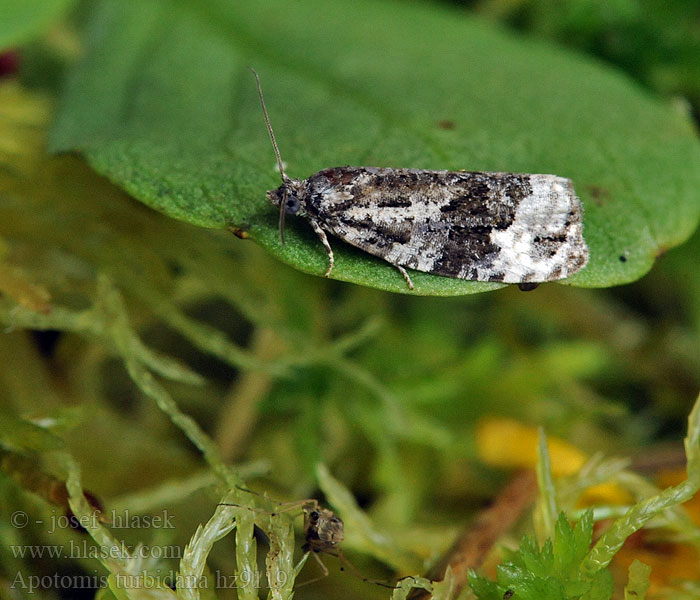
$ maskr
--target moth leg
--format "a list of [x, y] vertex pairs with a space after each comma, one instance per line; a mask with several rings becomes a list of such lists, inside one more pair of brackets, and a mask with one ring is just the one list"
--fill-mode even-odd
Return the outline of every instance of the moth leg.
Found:
[[316, 552], [310, 551], [310, 553], [314, 558], [316, 560], [322, 571], [322, 575], [316, 577], [312, 579], [308, 580], [296, 585], [295, 587], [301, 587], [315, 582], [327, 577], [329, 573], [328, 569], [322, 561]]
[[406, 282], [410, 290], [414, 290], [414, 285], [408, 273], [404, 267], [397, 265], [395, 265], [402, 275]]
[[334, 265], [334, 255], [329, 243], [325, 232], [316, 221], [310, 220], [311, 225], [323, 244], [327, 252], [328, 256], [328, 265], [327, 269], [325, 273], [325, 277], [329, 277]]

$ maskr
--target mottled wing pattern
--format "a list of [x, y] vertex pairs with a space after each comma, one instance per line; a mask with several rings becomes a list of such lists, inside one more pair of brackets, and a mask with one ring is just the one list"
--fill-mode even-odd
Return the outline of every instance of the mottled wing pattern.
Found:
[[588, 249], [582, 235], [582, 209], [570, 180], [552, 175], [473, 172], [434, 171], [361, 167], [336, 167], [317, 172], [307, 180], [307, 212], [325, 230], [345, 241], [393, 264], [430, 273], [470, 280], [515, 283], [549, 281], [566, 277], [581, 269], [588, 261]]

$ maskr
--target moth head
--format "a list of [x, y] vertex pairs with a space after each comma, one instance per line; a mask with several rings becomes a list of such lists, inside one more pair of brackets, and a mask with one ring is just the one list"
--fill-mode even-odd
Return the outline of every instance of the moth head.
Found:
[[281, 242], [284, 246], [284, 236], [285, 214], [298, 214], [302, 216], [306, 213], [305, 208], [305, 199], [306, 193], [304, 181], [294, 180], [284, 177], [282, 185], [275, 190], [271, 190], [267, 192], [267, 197], [273, 205], [279, 208], [279, 226]]
[[267, 197], [271, 203], [285, 213], [293, 215], [298, 214], [302, 217], [305, 213], [305, 204], [306, 188], [305, 181], [288, 179], [278, 188], [267, 192]]
[[334, 514], [331, 510], [319, 507], [315, 504], [304, 508], [304, 530], [307, 548], [316, 552], [322, 552], [333, 548], [343, 541], [344, 537], [344, 525], [342, 520]]

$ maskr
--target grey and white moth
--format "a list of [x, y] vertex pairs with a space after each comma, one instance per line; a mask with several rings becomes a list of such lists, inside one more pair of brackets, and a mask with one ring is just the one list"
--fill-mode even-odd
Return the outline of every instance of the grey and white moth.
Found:
[[265, 105], [258, 75], [253, 69], [262, 108], [282, 179], [281, 187], [267, 192], [267, 197], [280, 211], [280, 236], [284, 245], [284, 218], [287, 213], [307, 218], [328, 253], [328, 266], [325, 275], [329, 276], [334, 265], [334, 256], [325, 232], [390, 263], [400, 270], [410, 289], [414, 287], [406, 268], [466, 280], [520, 284], [525, 289], [536, 283], [563, 279], [579, 271], [588, 263], [589, 251], [583, 236], [582, 208], [570, 179], [548, 174], [520, 174], [500, 172], [438, 171], [413, 169], [368, 167], [335, 167], [322, 170], [304, 180], [292, 179], [286, 175]]

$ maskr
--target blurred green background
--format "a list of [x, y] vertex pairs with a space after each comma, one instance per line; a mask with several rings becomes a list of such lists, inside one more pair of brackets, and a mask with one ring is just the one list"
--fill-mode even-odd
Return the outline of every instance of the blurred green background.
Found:
[[[504, 416], [566, 441], [585, 455], [631, 456], [656, 476], [656, 463], [683, 468], [682, 440], [689, 411], [700, 387], [700, 235], [660, 256], [652, 271], [636, 283], [608, 289], [583, 289], [550, 284], [524, 294], [514, 287], [460, 298], [410, 297], [302, 274], [281, 263], [253, 242], [168, 219], [129, 197], [74, 156], [48, 157], [43, 148], [61, 96], [61, 83], [82, 49], [83, 20], [90, 16], [91, 4], [56, 3], [55, 15], [12, 38], [13, 65], [3, 77], [0, 105], [0, 321], [0, 404], [3, 471], [0, 477], [0, 510], [9, 517], [0, 524], [2, 581], [5, 593], [16, 574], [94, 573], [97, 560], [41, 560], [13, 555], [11, 545], [67, 544], [75, 533], [63, 530], [55, 538], [36, 522], [21, 530], [8, 523], [13, 509], [48, 518], [66, 508], [51, 496], [51, 486], [65, 475], [51, 452], [67, 449], [81, 466], [83, 482], [109, 508], [144, 513], [168, 510], [178, 524], [174, 530], [123, 531], [126, 542], [183, 546], [222, 496], [222, 484], [200, 452], [173, 423], [168, 401], [193, 418], [246, 485], [282, 501], [320, 495], [315, 466], [321, 461], [350, 490], [375, 523], [401, 541], [395, 562], [374, 560], [363, 541], [350, 539], [345, 553], [369, 576], [389, 580], [397, 569], [419, 569], [446, 550], [455, 533], [498, 493], [513, 471], [488, 463], [475, 435], [480, 424]], [[697, 2], [484, 1], [451, 3], [454, 16], [493, 21], [517, 35], [543, 39], [595, 57], [696, 118], [700, 113], [700, 8]], [[388, 591], [351, 578], [327, 558], [333, 576], [298, 590], [297, 597], [388, 597]], [[211, 569], [232, 570], [232, 542], [226, 540], [211, 554]], [[46, 588], [41, 597], [92, 597], [93, 590]], [[681, 597], [668, 576], [657, 584], [659, 597]], [[697, 578], [696, 553], [680, 563], [689, 579]], [[512, 468], [518, 465], [518, 440], [502, 440], [512, 448]], [[173, 558], [151, 564], [165, 572], [178, 566]], [[220, 598], [235, 597], [233, 590], [218, 590]], [[24, 588], [7, 597], [28, 597]]]

